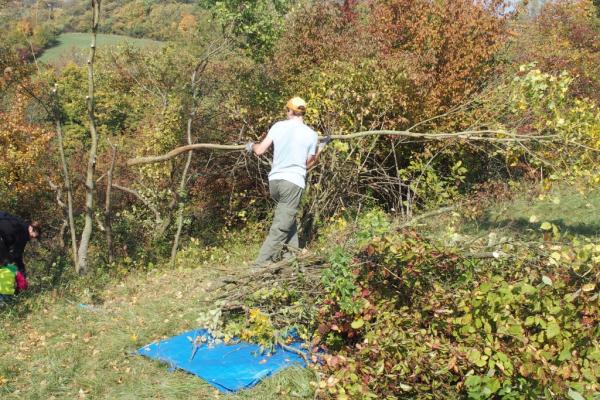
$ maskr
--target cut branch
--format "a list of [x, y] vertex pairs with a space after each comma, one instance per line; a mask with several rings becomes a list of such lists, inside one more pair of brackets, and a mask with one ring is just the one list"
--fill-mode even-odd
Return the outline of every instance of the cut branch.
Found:
[[176, 148], [165, 154], [160, 156], [150, 156], [131, 159], [127, 160], [127, 165], [130, 166], [154, 163], [167, 161], [189, 151], [204, 149], [221, 150], [227, 150], [231, 151], [244, 149], [246, 145], [226, 145], [206, 143], [196, 143], [198, 144], [187, 145]]
[[[408, 131], [384, 130], [373, 130], [371, 131], [365, 131], [344, 135], [331, 135], [331, 138], [337, 140], [347, 140], [356, 139], [369, 136], [384, 136], [407, 137], [432, 141], [452, 139], [460, 139], [472, 141], [503, 142], [525, 142], [536, 141], [538, 142], [549, 141], [558, 137], [557, 135], [521, 135], [501, 130], [475, 130], [451, 133], [420, 133]], [[232, 151], [245, 149], [245, 145], [231, 145], [207, 143], [198, 143], [194, 144], [178, 147], [163, 155], [140, 157], [127, 160], [127, 166], [141, 165], [166, 161], [186, 152], [204, 149]], [[325, 138], [319, 137], [320, 140]]]

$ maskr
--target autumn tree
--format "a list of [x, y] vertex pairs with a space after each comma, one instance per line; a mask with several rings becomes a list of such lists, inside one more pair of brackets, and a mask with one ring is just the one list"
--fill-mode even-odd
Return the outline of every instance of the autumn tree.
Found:
[[409, 107], [413, 115], [410, 119], [415, 122], [422, 118], [428, 118], [444, 112], [466, 100], [482, 88], [485, 82], [492, 76], [497, 64], [496, 56], [505, 43], [507, 22], [505, 14], [506, 2], [502, 0], [486, 1], [476, 1], [466, 0], [433, 2], [424, 0], [410, 1], [404, 0], [375, 1], [370, 18], [370, 25], [373, 38], [378, 45], [382, 59], [403, 66], [415, 90], [414, 102]]
[[89, 148], [85, 182], [85, 218], [78, 249], [78, 259], [75, 266], [78, 273], [84, 274], [88, 272], [89, 268], [89, 263], [88, 259], [90, 243], [94, 224], [94, 206], [96, 161], [98, 149], [98, 137], [97, 126], [95, 117], [94, 64], [96, 48], [96, 37], [99, 23], [101, 0], [92, 0], [92, 37], [88, 62], [88, 93], [86, 97], [87, 113], [91, 143]]
[[517, 65], [536, 62], [539, 68], [550, 73], [559, 74], [563, 71], [567, 71], [576, 79], [570, 87], [573, 94], [580, 98], [588, 97], [600, 104], [600, 33], [600, 17], [595, 14], [593, 3], [589, 0], [578, 0], [571, 2], [562, 1], [547, 3], [540, 11], [539, 15], [531, 19], [526, 19], [514, 24], [514, 29], [517, 34], [513, 40], [510, 52], [511, 57]]
[[41, 212], [39, 205], [47, 201], [48, 187], [48, 177], [55, 174], [47, 169], [49, 144], [53, 136], [52, 132], [26, 120], [26, 109], [30, 103], [30, 98], [24, 94], [16, 92], [11, 100], [11, 108], [7, 111], [0, 111], [0, 209], [9, 210], [22, 215], [30, 215]]
[[241, 48], [246, 49], [250, 57], [256, 60], [263, 60], [272, 54], [274, 45], [282, 33], [284, 26], [284, 18], [292, 3], [287, 0], [260, 0], [251, 2], [236, 0], [217, 1], [213, 0], [203, 0], [199, 2], [206, 8], [212, 11], [217, 20], [221, 22], [224, 31], [232, 33], [232, 37], [236, 39]]

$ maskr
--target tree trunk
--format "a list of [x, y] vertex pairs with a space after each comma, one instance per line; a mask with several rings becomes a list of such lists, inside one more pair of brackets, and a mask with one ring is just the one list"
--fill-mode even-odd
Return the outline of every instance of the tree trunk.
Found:
[[77, 248], [77, 241], [74, 222], [73, 207], [73, 200], [71, 180], [65, 155], [64, 150], [64, 140], [58, 106], [58, 90], [56, 85], [53, 90], [54, 102], [54, 116], [57, 135], [58, 148], [61, 162], [63, 181], [67, 196], [67, 200], [66, 209], [71, 241], [71, 245], [72, 257], [75, 269], [79, 271], [78, 265]]
[[[178, 194], [178, 201], [177, 228], [173, 243], [171, 254], [171, 263], [174, 267], [176, 261], [176, 257], [183, 223], [183, 214], [185, 206], [187, 176], [191, 163], [193, 152], [188, 152], [186, 163], [182, 174]], [[187, 141], [187, 145], [192, 145], [192, 123], [196, 112], [197, 84], [197, 76], [206, 66], [206, 61], [200, 61], [193, 70], [191, 81], [192, 99], [188, 116], [186, 133]]]
[[114, 260], [114, 256], [112, 236], [112, 222], [111, 199], [113, 180], [113, 174], [115, 165], [116, 155], [116, 146], [109, 142], [112, 150], [111, 164], [107, 173], [107, 184], [106, 188], [105, 209], [105, 226], [108, 256], [109, 263], [112, 263]]
[[98, 141], [95, 118], [94, 89], [94, 72], [93, 65], [95, 56], [97, 31], [99, 20], [100, 6], [101, 0], [92, 0], [93, 13], [92, 16], [92, 42], [90, 48], [90, 56], [87, 62], [88, 66], [88, 94], [86, 98], [88, 116], [90, 127], [91, 145], [88, 160], [85, 187], [85, 221], [79, 246], [78, 254], [77, 273], [84, 274], [89, 270], [88, 259], [89, 246], [93, 228], [94, 199], [95, 183], [94, 179], [96, 164], [96, 160]]

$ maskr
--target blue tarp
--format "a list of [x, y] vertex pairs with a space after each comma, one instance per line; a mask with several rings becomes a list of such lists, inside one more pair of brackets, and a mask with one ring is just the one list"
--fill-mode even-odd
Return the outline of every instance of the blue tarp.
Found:
[[[138, 350], [141, 355], [168, 363], [171, 369], [180, 369], [200, 377], [218, 389], [223, 392], [232, 392], [251, 387], [257, 384], [260, 380], [294, 364], [305, 366], [305, 360], [298, 355], [280, 348], [270, 355], [261, 354], [260, 346], [244, 342], [238, 342], [234, 344], [200, 344], [192, 360], [193, 343], [190, 339], [194, 339], [198, 336], [203, 336], [210, 340], [210, 333], [203, 329], [199, 329], [186, 332], [161, 341], [152, 343]], [[294, 348], [301, 349], [302, 343], [298, 342], [289, 345]]]

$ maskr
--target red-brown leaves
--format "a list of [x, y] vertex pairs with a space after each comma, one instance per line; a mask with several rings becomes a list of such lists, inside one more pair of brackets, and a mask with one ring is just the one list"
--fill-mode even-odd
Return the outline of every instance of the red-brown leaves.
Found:
[[505, 3], [499, 0], [484, 3], [467, 0], [433, 2], [426, 0], [374, 0], [361, 2], [349, 1], [337, 6], [331, 2], [316, 2], [296, 12], [278, 46], [273, 65], [277, 78], [290, 84], [315, 79], [316, 74], [336, 62], [353, 63], [359, 70], [364, 60], [374, 60], [380, 69], [407, 76], [411, 86], [399, 87], [395, 104], [405, 103], [408, 96], [410, 115], [405, 115], [407, 124], [438, 114], [463, 101], [479, 89], [495, 68], [495, 56], [503, 45], [506, 34], [506, 18], [496, 11]]
[[514, 61], [519, 64], [523, 64], [534, 61], [538, 63], [538, 67], [545, 72], [557, 74], [563, 71], [567, 71], [576, 78], [570, 88], [570, 92], [577, 97], [588, 97], [600, 104], [600, 20], [595, 14], [593, 5], [590, 0], [548, 2], [543, 8], [538, 17], [517, 26], [518, 33], [512, 47]]
[[506, 36], [506, 19], [496, 12], [504, 2], [498, 1], [486, 5], [468, 0], [433, 2], [425, 0], [394, 0], [392, 1], [375, 1], [370, 19], [371, 35], [379, 47], [381, 55], [405, 66], [420, 95], [420, 100], [426, 116], [437, 114], [461, 102], [478, 89], [494, 68], [493, 58], [502, 46]]

